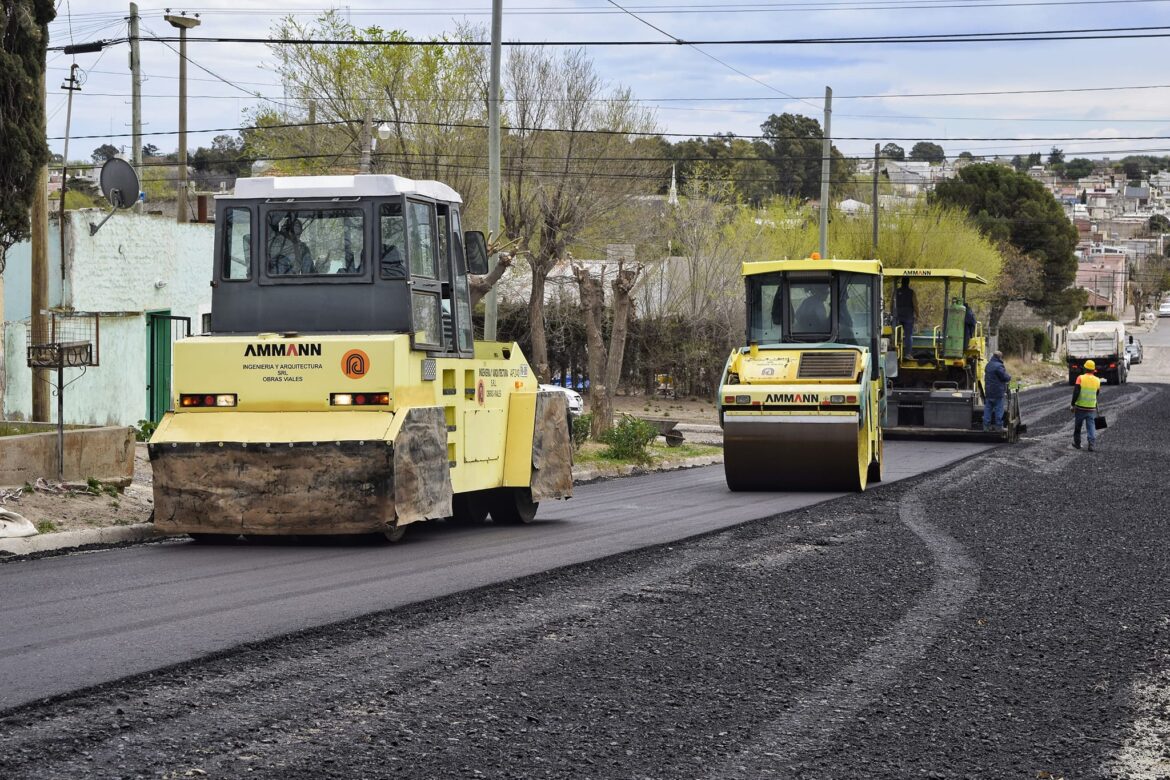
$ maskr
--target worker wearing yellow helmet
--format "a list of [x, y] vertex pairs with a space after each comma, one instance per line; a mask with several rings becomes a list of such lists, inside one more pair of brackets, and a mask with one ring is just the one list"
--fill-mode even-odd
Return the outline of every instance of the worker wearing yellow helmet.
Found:
[[1070, 410], [1075, 414], [1073, 447], [1081, 450], [1081, 432], [1082, 424], [1087, 429], [1088, 451], [1094, 451], [1096, 442], [1096, 422], [1099, 393], [1102, 382], [1095, 374], [1095, 362], [1091, 359], [1085, 361], [1083, 365], [1084, 372], [1076, 379]]

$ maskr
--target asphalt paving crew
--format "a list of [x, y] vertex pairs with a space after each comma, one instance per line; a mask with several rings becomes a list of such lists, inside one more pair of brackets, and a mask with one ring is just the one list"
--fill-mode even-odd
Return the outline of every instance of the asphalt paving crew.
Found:
[[1081, 432], [1082, 424], [1087, 429], [1088, 451], [1095, 451], [1096, 435], [1096, 422], [1099, 392], [1102, 381], [1095, 374], [1095, 360], [1085, 360], [1083, 367], [1084, 371], [1076, 380], [1070, 409], [1075, 415], [1073, 447], [1081, 450]]
[[1002, 428], [1007, 387], [1011, 377], [1003, 363], [1003, 355], [1002, 351], [996, 351], [988, 361], [985, 369], [984, 376], [985, 407], [983, 417], [983, 431], [997, 431]]

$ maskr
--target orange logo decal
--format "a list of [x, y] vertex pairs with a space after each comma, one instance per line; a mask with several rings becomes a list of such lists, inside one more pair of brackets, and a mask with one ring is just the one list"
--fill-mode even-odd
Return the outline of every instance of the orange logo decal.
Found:
[[370, 366], [369, 356], [363, 351], [358, 349], [354, 349], [349, 351], [344, 355], [341, 363], [343, 372], [348, 378], [355, 379], [360, 379], [368, 373]]

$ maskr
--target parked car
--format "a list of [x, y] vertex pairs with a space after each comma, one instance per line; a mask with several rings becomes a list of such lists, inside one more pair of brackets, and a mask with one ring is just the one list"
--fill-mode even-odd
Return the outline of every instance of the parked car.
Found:
[[584, 411], [584, 405], [582, 395], [574, 390], [557, 385], [545, 384], [539, 385], [540, 390], [545, 391], [560, 392], [565, 394], [569, 412], [572, 417], [580, 416]]
[[1143, 362], [1143, 350], [1141, 340], [1135, 340], [1126, 346], [1126, 352], [1130, 359], [1131, 364], [1139, 364]]
[[1170, 301], [1161, 303], [1158, 313], [1158, 317], [1170, 317]]

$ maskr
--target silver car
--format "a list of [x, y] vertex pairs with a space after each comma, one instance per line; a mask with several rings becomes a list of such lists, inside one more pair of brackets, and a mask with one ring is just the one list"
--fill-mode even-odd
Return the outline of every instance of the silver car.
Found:
[[1126, 345], [1126, 352], [1129, 357], [1131, 364], [1139, 364], [1143, 362], [1143, 349], [1140, 340], [1135, 340], [1134, 342]]

